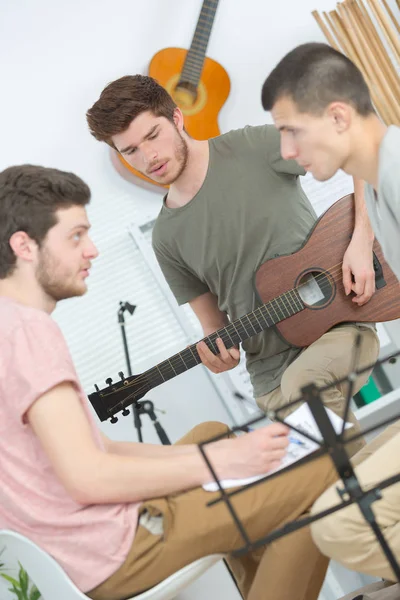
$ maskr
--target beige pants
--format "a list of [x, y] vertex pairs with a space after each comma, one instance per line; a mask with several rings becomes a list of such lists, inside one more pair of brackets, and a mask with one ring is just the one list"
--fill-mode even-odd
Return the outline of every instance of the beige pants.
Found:
[[[161, 517], [163, 532], [151, 532], [140, 524], [131, 549], [122, 567], [107, 580], [87, 595], [95, 600], [118, 600], [126, 598], [152, 587], [186, 565], [201, 557], [216, 553], [229, 553], [233, 550], [243, 547], [244, 543], [224, 502], [207, 508], [206, 503], [219, 495], [197, 488], [187, 492], [144, 502], [140, 513]], [[249, 600], [317, 600], [326, 572], [328, 560], [320, 554], [312, 541], [309, 528], [306, 527], [242, 557], [228, 558], [229, 564], [244, 597]], [[307, 512], [318, 497], [337, 478], [329, 457], [324, 457], [281, 476], [253, 487], [232, 498], [233, 504], [251, 539], [255, 541]], [[229, 430], [226, 426], [216, 423], [204, 423], [193, 430], [178, 443], [197, 443]]]
[[[351, 569], [371, 575], [391, 580], [396, 580], [372, 530], [363, 517], [357, 505], [352, 505], [317, 522], [312, 527], [313, 537], [323, 553]], [[355, 470], [361, 484], [366, 487], [375, 485], [384, 479], [400, 473], [400, 420], [389, 427], [356, 455], [352, 461], [354, 465], [358, 465]], [[382, 499], [374, 502], [372, 506], [377, 521], [396, 558], [400, 561], [400, 482], [381, 491]], [[314, 505], [313, 512], [317, 512], [339, 503], [339, 497], [336, 488], [339, 482], [326, 491]]]
[[[314, 383], [319, 387], [323, 387], [347, 375], [351, 367], [356, 338], [358, 333], [362, 335], [359, 360], [355, 368], [361, 368], [373, 363], [377, 360], [379, 352], [379, 338], [373, 329], [353, 324], [345, 324], [333, 328], [304, 350], [286, 370], [283, 375], [280, 386], [271, 392], [257, 399], [258, 406], [265, 412], [276, 409], [300, 397], [302, 387], [310, 383]], [[322, 399], [325, 405], [334, 411], [339, 416], [343, 417], [348, 386], [346, 382], [330, 389], [322, 394]], [[364, 446], [365, 442], [360, 439], [346, 446], [348, 452], [351, 457]], [[371, 370], [357, 377], [354, 387], [353, 394], [357, 392], [367, 381]], [[348, 421], [352, 422], [354, 426], [349, 430], [348, 435], [352, 435], [361, 430], [353, 412], [349, 412]], [[288, 410], [279, 411], [279, 416], [283, 418], [300, 405]]]

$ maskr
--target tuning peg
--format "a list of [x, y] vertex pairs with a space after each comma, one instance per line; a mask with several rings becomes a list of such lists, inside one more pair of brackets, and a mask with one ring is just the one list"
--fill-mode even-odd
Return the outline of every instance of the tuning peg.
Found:
[[110, 418], [110, 422], [113, 424], [117, 423], [118, 422], [118, 418], [114, 415], [114, 416]]
[[125, 380], [124, 374], [121, 370], [119, 373], [118, 371], [118, 374], [123, 382], [124, 378]]
[[130, 411], [126, 408], [122, 411], [122, 415], [124, 416], [128, 416], [130, 413]]
[[112, 378], [110, 377], [106, 379], [105, 382], [107, 385], [111, 386], [112, 382]]
[[95, 391], [98, 392], [100, 391], [99, 388], [97, 384], [94, 384]]

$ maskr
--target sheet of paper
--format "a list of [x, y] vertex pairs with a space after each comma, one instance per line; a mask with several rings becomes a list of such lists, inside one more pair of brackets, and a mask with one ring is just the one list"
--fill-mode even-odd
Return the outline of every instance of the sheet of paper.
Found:
[[[291, 441], [288, 447], [287, 453], [279, 466], [274, 470], [259, 475], [246, 478], [222, 480], [220, 483], [223, 488], [227, 488], [245, 485], [249, 484], [284, 468], [306, 456], [318, 448], [318, 445], [295, 431], [291, 431], [290, 434]], [[292, 425], [320, 440], [322, 439], [319, 429], [316, 424], [315, 420], [307, 404], [303, 404], [284, 420], [288, 425]], [[326, 410], [336, 433], [340, 432], [343, 425], [343, 419], [336, 415], [331, 409], [327, 408]], [[219, 489], [215, 481], [203, 485], [204, 490], [212, 492]], [[346, 423], [346, 430], [354, 425], [350, 423]]]
[[[301, 406], [288, 416], [285, 420], [285, 422], [296, 427], [301, 430], [311, 435], [320, 441], [322, 438], [319, 429], [311, 412], [307, 404], [302, 404]], [[325, 407], [328, 416], [337, 434], [341, 431], [343, 424], [343, 419], [337, 415], [330, 409]], [[347, 429], [353, 426], [350, 422], [346, 422], [346, 429]]]

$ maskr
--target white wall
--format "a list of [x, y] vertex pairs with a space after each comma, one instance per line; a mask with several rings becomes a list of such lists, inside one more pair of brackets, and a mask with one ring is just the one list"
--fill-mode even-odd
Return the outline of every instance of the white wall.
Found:
[[[81, 375], [83, 365], [100, 357], [91, 384], [112, 375], [125, 366], [118, 326], [110, 332], [110, 323], [114, 322], [119, 298], [138, 304], [138, 311], [127, 319], [127, 330], [131, 337], [132, 362], [137, 371], [146, 357], [141, 350], [144, 324], [150, 315], [144, 301], [142, 281], [137, 280], [139, 267], [127, 236], [127, 223], [154, 218], [160, 209], [161, 193], [136, 187], [122, 180], [112, 167], [107, 146], [96, 142], [88, 132], [84, 115], [108, 82], [127, 73], [145, 72], [151, 57], [161, 48], [171, 46], [189, 46], [202, 1], [162, 0], [117, 0], [111, 3], [104, 0], [90, 0], [61, 3], [48, 0], [22, 1], [3, 0], [0, 24], [0, 77], [3, 92], [0, 99], [2, 144], [0, 150], [0, 168], [26, 162], [75, 171], [91, 186], [93, 198], [89, 211], [93, 227], [93, 236], [101, 252], [89, 280], [91, 291], [84, 299], [68, 301], [56, 311], [55, 316], [63, 330]], [[323, 38], [310, 13], [315, 6], [310, 2], [281, 2], [271, 11], [266, 2], [251, 0], [245, 3], [220, 0], [208, 54], [223, 65], [231, 76], [232, 87], [230, 96], [220, 115], [220, 127], [222, 131], [252, 123], [263, 123], [269, 117], [262, 110], [260, 100], [261, 85], [266, 75], [283, 54], [296, 43]], [[217, 418], [207, 406], [207, 415], [198, 410], [198, 419]], [[329, 2], [320, 0], [320, 9], [329, 8]], [[215, 405], [215, 393], [211, 392], [210, 402]], [[155, 356], [164, 350], [154, 346]], [[181, 434], [188, 427], [182, 422]], [[169, 346], [164, 357], [171, 354]]]
[[[116, 0], [112, 2], [101, 0], [71, 1], [67, 3], [53, 2], [49, 0], [22, 1], [3, 0], [0, 30], [2, 98], [2, 149], [0, 153], [0, 167], [27, 161], [74, 170], [88, 180], [96, 195], [97, 206], [107, 201], [106, 191], [117, 193], [123, 188], [117, 177], [112, 177], [106, 149], [88, 135], [84, 114], [106, 83], [128, 73], [145, 72], [149, 61], [155, 52], [167, 46], [188, 47], [201, 4], [199, 0], [184, 1], [180, 0]], [[272, 4], [259, 0], [240, 2], [221, 0], [207, 54], [222, 63], [230, 75], [232, 84], [231, 94], [221, 114], [220, 123], [222, 131], [249, 123], [263, 123], [266, 117], [259, 102], [261, 85], [267, 73], [285, 52], [298, 43], [310, 40], [323, 40], [322, 36], [310, 13], [313, 8], [326, 9], [333, 5], [329, 0], [295, 2], [287, 0]], [[153, 206], [156, 202], [152, 195], [139, 190], [134, 197]], [[125, 211], [130, 209], [126, 204], [119, 207]]]
[[[95, 141], [87, 131], [85, 113], [108, 82], [125, 74], [144, 73], [151, 57], [160, 49], [170, 46], [188, 47], [201, 5], [201, 0], [72, 0], [63, 3], [49, 0], [2, 0], [0, 24], [0, 111], [1, 125], [0, 170], [13, 164], [32, 163], [74, 171], [90, 185], [94, 196], [89, 211], [93, 226], [93, 236], [101, 250], [106, 251], [125, 240], [127, 223], [154, 217], [160, 208], [161, 194], [128, 185], [113, 171], [106, 146]], [[221, 63], [230, 75], [232, 87], [229, 98], [220, 115], [221, 132], [248, 124], [260, 124], [269, 120], [260, 105], [260, 90], [265, 77], [284, 53], [299, 43], [310, 41], [325, 41], [311, 14], [312, 9], [326, 10], [335, 8], [333, 0], [282, 0], [278, 2], [221, 0], [207, 54]], [[97, 330], [101, 327], [104, 289], [94, 267], [92, 279], [94, 288], [83, 301], [60, 314], [60, 322], [69, 340], [82, 331], [82, 347], [72, 352], [81, 361], [99, 351], [99, 338], [91, 335], [94, 321]], [[118, 272], [118, 259], [104, 252], [102, 264]], [[188, 393], [186, 387], [179, 401]], [[83, 320], [80, 306], [85, 307]], [[192, 403], [192, 411], [196, 411], [196, 403]], [[210, 409], [209, 418], [216, 418]]]

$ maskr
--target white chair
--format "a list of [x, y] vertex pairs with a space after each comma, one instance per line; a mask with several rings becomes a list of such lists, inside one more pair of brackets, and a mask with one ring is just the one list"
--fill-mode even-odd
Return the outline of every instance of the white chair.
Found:
[[[87, 596], [76, 587], [57, 562], [48, 554], [27, 538], [10, 530], [0, 530], [0, 549], [4, 546], [19, 561], [41, 593], [43, 600], [88, 600]], [[172, 600], [182, 590], [225, 556], [221, 554], [214, 554], [197, 560], [181, 569], [154, 587], [138, 595], [134, 596], [134, 600]]]

